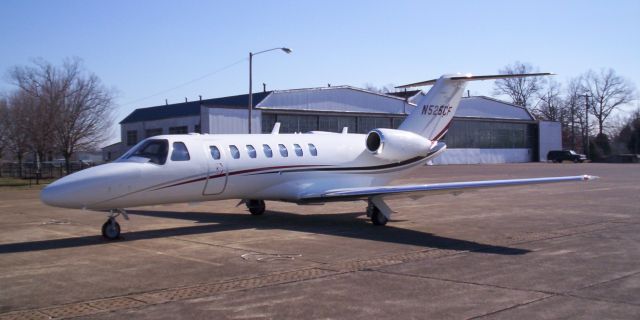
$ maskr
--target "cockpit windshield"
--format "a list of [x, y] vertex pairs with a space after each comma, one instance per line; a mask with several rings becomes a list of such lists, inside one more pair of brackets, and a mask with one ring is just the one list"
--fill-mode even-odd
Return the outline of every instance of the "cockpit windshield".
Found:
[[167, 159], [168, 151], [168, 141], [163, 139], [152, 139], [146, 141], [139, 145], [135, 147], [124, 155], [121, 159], [125, 159], [140, 158], [148, 159], [148, 163], [149, 162], [161, 165], [165, 164]]

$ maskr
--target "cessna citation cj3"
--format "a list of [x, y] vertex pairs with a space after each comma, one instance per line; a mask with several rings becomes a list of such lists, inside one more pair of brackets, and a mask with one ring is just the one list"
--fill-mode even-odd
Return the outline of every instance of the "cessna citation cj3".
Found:
[[109, 217], [102, 228], [103, 237], [116, 240], [120, 234], [120, 227], [115, 218], [121, 214], [127, 219], [124, 208], [149, 205], [229, 199], [241, 199], [253, 216], [265, 212], [265, 199], [305, 204], [341, 201], [364, 200], [368, 202], [367, 213], [374, 225], [385, 225], [393, 212], [384, 199], [401, 195], [418, 196], [435, 193], [457, 193], [469, 189], [571, 181], [583, 181], [597, 178], [589, 175], [506, 180], [406, 185], [389, 185], [391, 181], [405, 177], [445, 151], [447, 145], [439, 139], [445, 135], [458, 106], [467, 81], [547, 75], [547, 73], [528, 74], [479, 76], [445, 75], [437, 79], [406, 85], [399, 88], [433, 85], [398, 129], [377, 128], [366, 134], [312, 132], [308, 134], [278, 134], [279, 124], [275, 126], [271, 134], [187, 135], [160, 135], [143, 140], [114, 162], [83, 170], [60, 179], [47, 186], [41, 193], [41, 201], [52, 206], [109, 212]]

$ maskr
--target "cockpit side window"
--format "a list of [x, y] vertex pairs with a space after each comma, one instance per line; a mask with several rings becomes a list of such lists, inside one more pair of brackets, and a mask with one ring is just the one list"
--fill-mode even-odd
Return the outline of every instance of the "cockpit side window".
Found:
[[171, 160], [174, 161], [186, 161], [190, 160], [190, 156], [188, 151], [184, 143], [182, 142], [173, 142], [173, 150], [171, 156]]
[[125, 159], [129, 159], [133, 157], [136, 157], [149, 159], [149, 162], [161, 165], [165, 164], [167, 158], [168, 150], [168, 141], [163, 139], [155, 139], [151, 140], [148, 140], [126, 154], [123, 158]]

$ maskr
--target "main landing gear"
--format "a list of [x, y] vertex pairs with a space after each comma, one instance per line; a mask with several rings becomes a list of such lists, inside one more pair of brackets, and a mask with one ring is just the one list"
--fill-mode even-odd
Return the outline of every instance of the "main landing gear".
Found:
[[370, 217], [372, 223], [377, 226], [382, 226], [386, 225], [393, 211], [385, 204], [381, 197], [373, 197], [369, 199], [367, 208], [366, 213], [367, 211], [367, 217]]
[[121, 229], [119, 224], [116, 220], [117, 216], [121, 215], [127, 220], [129, 220], [127, 213], [124, 209], [115, 209], [110, 211], [108, 220], [103, 224], [102, 229], [102, 236], [109, 240], [114, 240], [119, 238]]
[[252, 215], [261, 215], [265, 212], [266, 208], [265, 201], [263, 200], [246, 200], [245, 204], [249, 210]]

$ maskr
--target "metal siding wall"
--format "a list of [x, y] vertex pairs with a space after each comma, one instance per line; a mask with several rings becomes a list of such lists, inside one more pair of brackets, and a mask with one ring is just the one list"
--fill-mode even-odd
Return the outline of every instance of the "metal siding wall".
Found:
[[561, 124], [558, 122], [543, 121], [539, 121], [539, 157], [540, 161], [545, 162], [547, 161], [547, 153], [551, 150], [562, 150], [562, 139]]
[[[247, 121], [248, 110], [244, 109], [224, 108], [208, 108], [208, 112], [207, 120], [208, 126], [204, 126], [209, 130], [205, 133], [216, 134], [232, 134], [247, 133], [248, 119]], [[252, 122], [252, 133], [261, 133], [261, 111], [256, 109], [252, 113], [253, 117]]]

